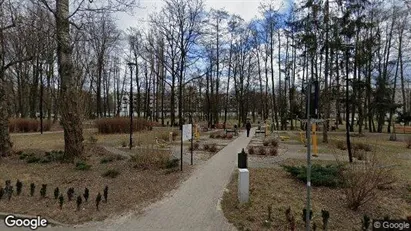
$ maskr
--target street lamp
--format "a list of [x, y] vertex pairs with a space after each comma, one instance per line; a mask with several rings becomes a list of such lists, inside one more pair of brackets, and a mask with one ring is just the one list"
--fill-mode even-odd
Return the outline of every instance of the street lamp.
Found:
[[40, 63], [39, 71], [40, 77], [40, 101], [39, 105], [40, 115], [40, 131], [42, 135], [43, 133], [43, 91], [44, 93], [43, 80], [42, 72], [43, 70], [42, 63]]
[[130, 95], [129, 99], [130, 115], [130, 128], [129, 145], [129, 149], [133, 148], [132, 147], [132, 143], [133, 125], [133, 80], [132, 75], [133, 77], [132, 65], [137, 66], [137, 64], [132, 62], [128, 62], [127, 65], [129, 66], [130, 70]]

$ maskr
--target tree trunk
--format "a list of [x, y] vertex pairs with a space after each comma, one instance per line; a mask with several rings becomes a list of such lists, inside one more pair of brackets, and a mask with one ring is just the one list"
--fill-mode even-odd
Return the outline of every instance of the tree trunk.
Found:
[[62, 116], [61, 121], [64, 131], [65, 151], [63, 160], [71, 162], [76, 158], [82, 156], [84, 150], [83, 141], [82, 119], [78, 99], [79, 92], [76, 87], [74, 76], [74, 70], [72, 60], [72, 48], [70, 42], [69, 2], [70, 0], [56, 0], [56, 18], [57, 50], [58, 70], [61, 80], [61, 110]]

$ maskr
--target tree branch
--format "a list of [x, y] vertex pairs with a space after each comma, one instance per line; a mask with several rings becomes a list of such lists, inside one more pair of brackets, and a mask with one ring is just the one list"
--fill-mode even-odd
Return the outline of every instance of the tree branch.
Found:
[[9, 62], [8, 64], [3, 67], [3, 71], [7, 70], [9, 68], [14, 65], [28, 61], [31, 61], [33, 59], [32, 55], [31, 57], [27, 57], [23, 59]]

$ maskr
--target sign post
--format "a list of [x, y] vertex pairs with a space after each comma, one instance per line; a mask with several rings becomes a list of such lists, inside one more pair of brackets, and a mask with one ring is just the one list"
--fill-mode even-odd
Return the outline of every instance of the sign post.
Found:
[[182, 172], [183, 170], [183, 142], [192, 139], [192, 124], [184, 124], [186, 125], [182, 125], [181, 145], [181, 153], [180, 168]]

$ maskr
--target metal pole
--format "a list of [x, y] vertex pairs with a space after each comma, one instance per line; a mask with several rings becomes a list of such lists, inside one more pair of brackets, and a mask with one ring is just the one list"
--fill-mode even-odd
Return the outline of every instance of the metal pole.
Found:
[[180, 160], [180, 170], [183, 171], [183, 125], [180, 120], [179, 125], [180, 123], [181, 137], [181, 144], [180, 149], [181, 147]]
[[40, 113], [40, 131], [42, 135], [43, 133], [43, 94], [44, 90], [43, 85], [42, 66], [41, 64], [40, 67], [40, 71], [39, 69], [40, 73], [40, 109], [39, 107]]
[[133, 80], [132, 75], [133, 77], [132, 66], [134, 64], [130, 63], [129, 62], [130, 74], [130, 98], [129, 102], [130, 110], [130, 126], [129, 143], [129, 149], [133, 148], [132, 147], [132, 143], [133, 125]]
[[193, 165], [193, 125], [192, 116], [190, 113], [190, 117], [191, 131], [191, 165]]
[[311, 183], [311, 152], [311, 131], [310, 110], [310, 105], [311, 85], [311, 81], [312, 80], [308, 81], [307, 92], [307, 102], [308, 100], [307, 107], [307, 157], [307, 194], [306, 215], [306, 231], [310, 231], [310, 209], [311, 205], [310, 203]]

